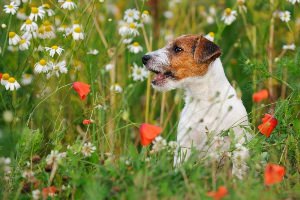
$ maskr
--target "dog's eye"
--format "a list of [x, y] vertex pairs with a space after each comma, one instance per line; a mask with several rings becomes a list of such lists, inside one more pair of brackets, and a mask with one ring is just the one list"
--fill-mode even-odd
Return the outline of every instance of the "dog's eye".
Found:
[[175, 46], [174, 49], [175, 52], [178, 53], [182, 51], [183, 51], [183, 49], [177, 46]]

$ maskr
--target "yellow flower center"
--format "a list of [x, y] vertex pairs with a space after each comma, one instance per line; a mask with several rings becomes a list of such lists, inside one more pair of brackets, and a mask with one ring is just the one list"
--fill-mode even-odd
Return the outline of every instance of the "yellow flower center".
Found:
[[129, 26], [130, 28], [135, 29], [136, 27], [135, 23], [130, 23]]
[[66, 0], [66, 2], [72, 2], [72, 0]]
[[8, 79], [9, 84], [10, 83], [14, 83], [15, 82], [15, 78], [11, 77]]
[[31, 74], [24, 74], [24, 78], [29, 78], [27, 79], [31, 78]]
[[44, 27], [40, 27], [38, 30], [39, 33], [42, 34], [45, 32], [44, 29]]
[[19, 43], [22, 44], [26, 43], [26, 40], [25, 39], [21, 39]]
[[25, 23], [28, 25], [33, 23], [32, 22], [30, 19], [29, 19], [27, 19]]
[[52, 27], [50, 26], [46, 26], [45, 29], [46, 32], [48, 32], [52, 31]]
[[57, 47], [59, 46], [55, 45], [51, 47], [52, 49], [57, 50], [59, 48]]
[[47, 20], [43, 22], [44, 27], [45, 26], [48, 26], [52, 24]]
[[146, 10], [142, 12], [144, 13], [142, 14], [149, 15], [149, 11]]
[[134, 46], [136, 47], [140, 45], [139, 44], [138, 42], [134, 42], [133, 45]]
[[9, 32], [9, 38], [11, 38], [15, 37], [16, 33], [14, 32]]
[[39, 61], [39, 63], [40, 65], [45, 66], [46, 64], [46, 60], [42, 59]]
[[134, 15], [133, 11], [132, 13], [131, 11], [128, 15], [131, 17]]
[[244, 0], [238, 0], [238, 4], [241, 6], [244, 5]]
[[15, 8], [11, 5], [6, 6], [10, 9], [11, 9]]
[[37, 7], [33, 7], [32, 6], [31, 11], [33, 14], [37, 14], [38, 12], [38, 8]]
[[215, 33], [213, 32], [209, 32], [209, 36], [214, 37], [215, 35]]
[[44, 7], [48, 9], [50, 9], [50, 5], [46, 3], [47, 4], [43, 4], [43, 8]]
[[4, 80], [8, 80], [10, 76], [9, 75], [8, 73], [4, 73], [2, 76], [3, 81]]
[[230, 8], [226, 8], [225, 11], [225, 15], [229, 16], [231, 14], [232, 10]]
[[74, 32], [79, 33], [81, 32], [81, 28], [80, 27], [76, 27], [75, 29], [74, 27]]

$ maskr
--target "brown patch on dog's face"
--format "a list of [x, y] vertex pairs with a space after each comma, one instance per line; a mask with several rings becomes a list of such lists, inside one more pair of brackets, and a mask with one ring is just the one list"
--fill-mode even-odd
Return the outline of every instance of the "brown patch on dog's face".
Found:
[[220, 48], [215, 44], [202, 36], [194, 35], [188, 35], [186, 36], [182, 36], [176, 39], [170, 44], [168, 46], [169, 57], [170, 65], [166, 69], [166, 71], [170, 71], [173, 77], [177, 80], [181, 80], [188, 77], [203, 76], [208, 70], [209, 64], [221, 55]]

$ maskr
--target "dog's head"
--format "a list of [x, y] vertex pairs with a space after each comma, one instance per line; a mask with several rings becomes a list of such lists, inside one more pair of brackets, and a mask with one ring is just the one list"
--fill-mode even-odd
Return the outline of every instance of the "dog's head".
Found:
[[142, 58], [143, 63], [147, 69], [156, 74], [152, 82], [152, 86], [156, 89], [164, 91], [174, 89], [180, 87], [180, 83], [185, 79], [191, 77], [202, 76], [206, 74], [208, 70], [210, 63], [212, 62], [221, 55], [221, 51], [219, 47], [214, 43], [202, 36], [196, 35], [184, 35], [176, 39], [163, 48], [146, 54]]

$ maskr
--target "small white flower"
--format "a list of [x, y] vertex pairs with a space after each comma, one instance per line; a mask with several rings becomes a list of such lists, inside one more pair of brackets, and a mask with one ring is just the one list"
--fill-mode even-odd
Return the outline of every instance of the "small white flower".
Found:
[[42, 7], [46, 12], [49, 17], [56, 15], [55, 14], [55, 12], [51, 9], [50, 5], [46, 3], [47, 4], [43, 4]]
[[116, 93], [120, 93], [124, 90], [122, 88], [119, 84], [115, 84], [111, 86], [110, 89], [112, 91]]
[[9, 5], [4, 5], [4, 11], [5, 13], [15, 15], [18, 9], [18, 7], [16, 3], [12, 1]]
[[16, 78], [10, 77], [5, 85], [6, 90], [15, 91], [13, 90], [18, 90], [20, 88], [20, 84], [14, 79]]
[[21, 40], [20, 36], [19, 36], [14, 32], [9, 32], [9, 45], [17, 45], [20, 41]]
[[105, 65], [105, 70], [108, 71], [109, 71], [115, 68], [115, 65], [113, 63], [109, 63]]
[[43, 21], [42, 27], [41, 25], [37, 32], [38, 37], [42, 39], [52, 39], [56, 37], [55, 31], [53, 26], [49, 21], [45, 21], [44, 23]]
[[40, 61], [35, 64], [34, 68], [34, 72], [37, 73], [47, 73], [49, 69], [49, 65], [46, 60], [42, 59]]
[[166, 148], [167, 144], [166, 140], [160, 136], [157, 136], [153, 141], [152, 152], [153, 153], [158, 152]]
[[135, 20], [139, 20], [140, 14], [140, 12], [138, 10], [134, 9], [127, 9], [125, 12], [124, 16], [124, 20], [129, 23], [131, 23], [135, 21]]
[[22, 38], [19, 42], [19, 50], [23, 51], [28, 50], [30, 45], [30, 41], [28, 39]]
[[64, 50], [64, 49], [59, 46], [55, 45], [51, 47], [45, 47], [45, 49], [48, 53], [48, 50], [51, 57], [54, 57], [55, 53], [57, 53], [59, 57], [61, 54]]
[[140, 24], [134, 22], [130, 23], [124, 22], [125, 21], [120, 21], [119, 24], [119, 34], [122, 36], [130, 36], [134, 37], [139, 35], [139, 33], [138, 29], [140, 26]]
[[146, 79], [148, 75], [148, 70], [144, 67], [139, 67], [135, 62], [133, 65], [133, 69], [132, 76], [134, 81], [144, 81], [145, 77]]
[[85, 158], [86, 157], [90, 157], [92, 154], [93, 153], [96, 151], [96, 148], [92, 143], [88, 142], [89, 143], [84, 143], [83, 147], [82, 147], [81, 151]]
[[289, 2], [293, 4], [300, 3], [300, 0], [286, 0]]
[[25, 9], [24, 8], [20, 8], [17, 13], [16, 17], [18, 18], [16, 19], [25, 20], [28, 18], [28, 17], [25, 12]]
[[96, 49], [90, 49], [87, 53], [87, 54], [92, 55], [98, 55], [99, 53], [100, 52]]
[[64, 0], [66, 1], [62, 3], [64, 4], [61, 5], [61, 8], [69, 10], [72, 10], [76, 8], [77, 7], [75, 3], [71, 0]]
[[129, 51], [136, 54], [143, 51], [142, 45], [141, 47], [140, 44], [138, 42], [134, 42], [134, 43], [128, 46]]
[[170, 19], [174, 17], [174, 15], [172, 11], [165, 11], [163, 14], [165, 18]]
[[27, 40], [31, 40], [32, 38], [36, 38], [37, 37], [37, 33], [35, 32], [24, 32], [24, 34], [20, 37]]
[[66, 67], [66, 62], [64, 59], [63, 61], [56, 63], [49, 63], [49, 69], [53, 70], [52, 71], [51, 74], [48, 74], [48, 76], [52, 76], [50, 75], [54, 74], [58, 77], [61, 75], [59, 74], [65, 74], [69, 71], [68, 70]]
[[32, 20], [37, 21], [38, 18], [43, 19], [45, 15], [45, 12], [43, 8], [41, 7], [31, 7], [31, 12], [29, 16], [29, 19]]
[[33, 32], [37, 30], [38, 30], [38, 25], [36, 23], [29, 19], [27, 19], [23, 25], [22, 25], [20, 30], [23, 31], [29, 32]]
[[289, 22], [291, 18], [291, 13], [288, 11], [283, 11], [279, 13], [279, 17], [281, 20], [281, 21], [285, 22]]
[[75, 25], [77, 26], [73, 26], [73, 29], [72, 36], [74, 40], [83, 40], [84, 38], [84, 32], [83, 34], [82, 29], [80, 25]]
[[213, 42], [214, 40], [214, 36], [215, 36], [214, 32], [209, 32], [208, 34], [204, 36], [205, 38]]
[[128, 44], [132, 43], [133, 39], [134, 38], [126, 38], [124, 39], [123, 40], [123, 44]]
[[32, 196], [33, 200], [39, 200], [41, 196], [41, 194], [40, 190], [37, 189], [32, 191]]
[[287, 45], [283, 45], [282, 49], [285, 50], [293, 50], [293, 52], [296, 48], [296, 45], [294, 43]]
[[146, 24], [150, 24], [152, 21], [152, 19], [149, 13], [150, 12], [146, 10], [144, 11], [143, 12], [141, 16], [142, 22]]
[[231, 8], [226, 8], [222, 17], [222, 19], [226, 25], [230, 25], [236, 20], [237, 12], [234, 10], [229, 9]]
[[1, 85], [5, 86], [8, 82], [8, 80], [10, 76], [8, 73], [4, 73], [2, 76], [1, 81]]
[[25, 86], [26, 85], [30, 85], [32, 83], [33, 77], [31, 74], [28, 74], [26, 73], [22, 75], [21, 84]]
[[51, 152], [46, 158], [46, 163], [49, 165], [51, 165], [55, 163], [58, 164], [60, 163], [62, 159], [66, 157], [66, 153], [64, 152], [60, 153], [56, 150], [51, 150]]

